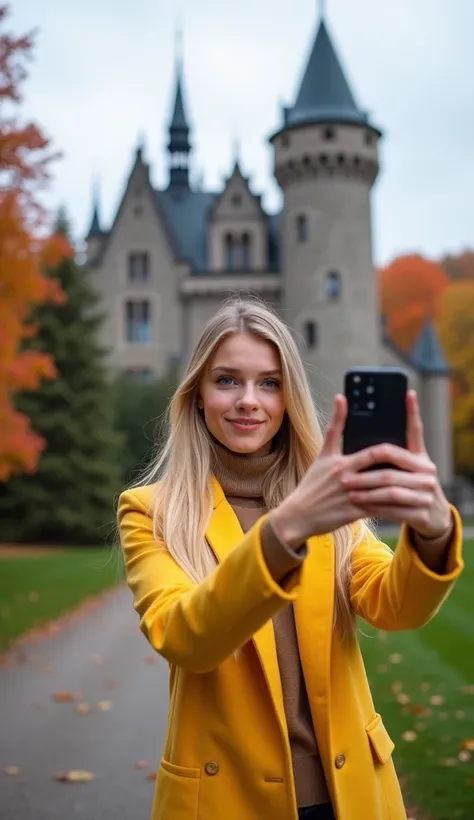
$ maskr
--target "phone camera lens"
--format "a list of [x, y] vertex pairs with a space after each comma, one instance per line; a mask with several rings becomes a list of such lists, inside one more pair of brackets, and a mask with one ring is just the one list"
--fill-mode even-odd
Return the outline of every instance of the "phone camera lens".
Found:
[[359, 384], [361, 380], [361, 377], [357, 375], [353, 377], [353, 379], [354, 383]]
[[370, 400], [367, 404], [368, 409], [370, 410], [374, 410], [375, 408], [375, 402], [371, 401]]
[[375, 389], [373, 385], [369, 385], [368, 387], [367, 385], [366, 392], [369, 394], [373, 394], [375, 391]]
[[353, 391], [353, 395], [357, 397], [360, 396], [360, 390], [358, 389], [354, 389]]

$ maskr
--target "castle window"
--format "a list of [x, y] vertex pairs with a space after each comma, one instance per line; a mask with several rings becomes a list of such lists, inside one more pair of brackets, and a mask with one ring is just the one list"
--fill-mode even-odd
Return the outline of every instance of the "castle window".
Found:
[[364, 140], [366, 145], [372, 145], [374, 141], [374, 136], [370, 131], [366, 131], [364, 136]]
[[308, 241], [309, 233], [308, 218], [303, 214], [299, 214], [296, 221], [297, 238], [298, 242], [302, 243]]
[[136, 283], [137, 282], [148, 282], [150, 269], [149, 260], [149, 253], [131, 253], [128, 258], [128, 275], [129, 281]]
[[305, 322], [304, 327], [304, 337], [306, 345], [308, 349], [313, 349], [317, 347], [318, 341], [318, 325], [312, 320]]
[[151, 306], [149, 300], [128, 300], [125, 304], [125, 334], [127, 343], [149, 343], [152, 339]]
[[327, 141], [331, 141], [335, 139], [336, 137], [336, 133], [334, 128], [330, 127], [326, 127], [323, 132], [323, 139]]
[[247, 233], [243, 233], [241, 242], [242, 258], [242, 268], [245, 270], [249, 270], [252, 266], [252, 245], [251, 236]]
[[224, 241], [225, 245], [225, 267], [229, 270], [233, 270], [236, 265], [236, 244], [234, 238], [231, 234], [227, 234]]
[[342, 286], [340, 273], [336, 271], [331, 271], [327, 273], [325, 283], [325, 292], [326, 296], [329, 301], [336, 301], [340, 298]]

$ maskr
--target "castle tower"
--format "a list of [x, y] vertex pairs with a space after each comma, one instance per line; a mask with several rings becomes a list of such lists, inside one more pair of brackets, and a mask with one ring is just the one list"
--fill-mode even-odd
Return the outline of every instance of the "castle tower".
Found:
[[87, 262], [93, 262], [100, 249], [104, 235], [101, 226], [100, 218], [99, 195], [99, 191], [97, 181], [94, 185], [93, 193], [92, 214], [89, 230], [85, 238], [87, 245]]
[[270, 139], [274, 149], [274, 173], [285, 197], [281, 221], [283, 295], [282, 300], [282, 316], [306, 341], [308, 370], [315, 397], [322, 410], [328, 411], [335, 392], [342, 390], [344, 372], [348, 366], [378, 365], [381, 340], [378, 300], [372, 253], [370, 191], [378, 172], [377, 144], [381, 134], [356, 103], [328, 33], [325, 21], [321, 16], [316, 36], [294, 105], [283, 109], [283, 126]]
[[423, 419], [425, 441], [427, 450], [431, 458], [437, 466], [439, 479], [449, 493], [453, 479], [452, 427], [451, 410], [451, 371], [446, 361], [432, 321], [428, 319], [425, 323], [411, 353], [411, 359], [419, 374], [419, 387], [418, 391], [421, 414]]

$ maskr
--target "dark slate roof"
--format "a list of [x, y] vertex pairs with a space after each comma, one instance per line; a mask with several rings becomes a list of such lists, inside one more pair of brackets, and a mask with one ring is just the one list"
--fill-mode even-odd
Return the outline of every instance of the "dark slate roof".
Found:
[[449, 375], [450, 369], [445, 357], [434, 326], [432, 321], [429, 318], [425, 323], [411, 353], [411, 359], [415, 367], [420, 371], [429, 375]]
[[332, 121], [364, 124], [368, 124], [367, 115], [358, 108], [329, 35], [325, 22], [321, 20], [313, 46], [294, 106], [285, 110], [285, 126], [324, 121]]
[[184, 190], [179, 196], [171, 189], [163, 191], [156, 191], [157, 203], [166, 220], [167, 224], [182, 258], [190, 261], [195, 273], [203, 272], [208, 269], [207, 248], [207, 227], [210, 213], [216, 194], [209, 192]]

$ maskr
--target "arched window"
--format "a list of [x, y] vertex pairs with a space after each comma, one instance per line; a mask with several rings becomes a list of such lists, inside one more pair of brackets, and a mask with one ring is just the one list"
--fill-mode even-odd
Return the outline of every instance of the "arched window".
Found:
[[325, 283], [325, 291], [328, 301], [336, 301], [340, 298], [342, 286], [340, 273], [337, 271], [331, 271], [327, 273]]
[[241, 241], [242, 265], [243, 270], [249, 270], [252, 266], [252, 241], [251, 236], [247, 233], [243, 233]]
[[234, 269], [236, 264], [236, 244], [234, 238], [230, 233], [225, 236], [225, 265], [228, 270]]
[[298, 242], [302, 243], [308, 241], [309, 232], [309, 228], [307, 216], [303, 214], [299, 214], [296, 221], [297, 238]]
[[314, 321], [310, 320], [305, 322], [304, 327], [304, 337], [306, 345], [308, 349], [314, 349], [318, 344], [318, 325]]

